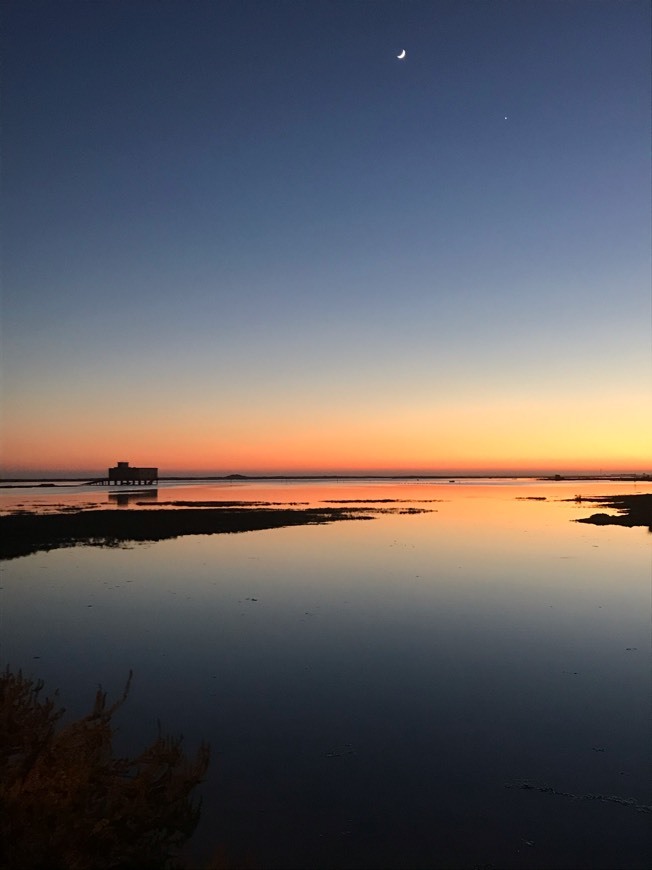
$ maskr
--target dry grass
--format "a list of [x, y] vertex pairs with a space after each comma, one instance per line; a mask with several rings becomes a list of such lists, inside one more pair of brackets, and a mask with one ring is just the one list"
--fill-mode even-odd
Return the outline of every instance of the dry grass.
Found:
[[192, 834], [199, 819], [200, 807], [189, 795], [202, 780], [209, 764], [209, 747], [203, 743], [194, 759], [187, 758], [181, 748], [182, 739], [158, 735], [152, 744], [134, 758], [115, 757], [112, 746], [113, 728], [112, 717], [127, 698], [131, 675], [122, 697], [109, 707], [106, 694], [99, 689], [89, 715], [62, 726], [63, 709], [58, 706], [57, 697], [41, 699], [43, 684], [7, 670], [0, 676], [0, 863], [6, 870], [37, 868], [69, 868], [75, 870], [90, 868], [176, 868], [179, 849]]

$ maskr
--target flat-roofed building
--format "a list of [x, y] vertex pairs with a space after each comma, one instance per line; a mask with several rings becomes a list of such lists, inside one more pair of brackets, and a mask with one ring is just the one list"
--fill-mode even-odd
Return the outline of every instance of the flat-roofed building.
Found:
[[158, 482], [158, 467], [134, 467], [130, 466], [128, 461], [118, 461], [116, 466], [108, 469], [108, 483], [122, 485], [126, 484], [147, 485], [152, 485]]

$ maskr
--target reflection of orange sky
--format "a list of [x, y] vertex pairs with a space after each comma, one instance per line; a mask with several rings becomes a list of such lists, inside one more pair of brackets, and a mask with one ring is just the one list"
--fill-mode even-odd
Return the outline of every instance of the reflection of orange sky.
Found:
[[652, 409], [624, 398], [621, 407], [557, 402], [555, 406], [533, 402], [516, 407], [476, 403], [432, 410], [398, 405], [391, 414], [373, 407], [335, 412], [333, 408], [236, 408], [221, 407], [215, 412], [154, 407], [148, 409], [105, 407], [100, 403], [68, 414], [64, 405], [45, 419], [19, 415], [5, 425], [1, 463], [5, 470], [103, 470], [122, 458], [139, 465], [157, 465], [165, 475], [179, 472], [248, 473], [426, 472], [443, 473], [570, 471], [645, 471], [650, 469], [649, 433], [652, 429]]
[[[498, 481], [492, 480], [473, 482], [383, 480], [351, 481], [334, 479], [326, 481], [245, 481], [165, 485], [159, 487], [159, 501], [174, 500], [218, 500], [265, 501], [278, 503], [299, 502], [315, 506], [348, 502], [372, 503], [387, 499], [400, 502], [394, 506], [401, 507], [403, 503], [438, 511], [441, 502], [454, 505], [453, 511], [461, 510], [467, 519], [486, 517], [487, 506], [491, 503], [493, 509], [501, 502], [501, 510], [517, 512], [522, 508], [524, 500], [533, 498], [546, 500], [528, 505], [530, 509], [540, 504], [569, 500], [569, 510], [578, 508], [574, 501], [578, 492], [584, 496], [635, 493], [652, 491], [652, 484], [612, 482], [543, 481], [517, 480]], [[586, 503], [578, 509], [586, 511]]]
[[[652, 492], [652, 484], [645, 483], [511, 480], [459, 481], [352, 481], [335, 479], [318, 481], [232, 481], [162, 483], [153, 494], [147, 489], [86, 487], [84, 492], [65, 487], [0, 490], [0, 513], [10, 512], [18, 508], [42, 512], [58, 511], [71, 505], [78, 508], [107, 507], [120, 508], [118, 497], [130, 492], [135, 494], [123, 507], [140, 508], [143, 502], [154, 507], [162, 507], [178, 502], [240, 502], [253, 505], [260, 502], [296, 507], [350, 507], [364, 512], [366, 507], [376, 519], [401, 521], [401, 534], [425, 535], [442, 534], [471, 535], [462, 545], [477, 547], [481, 541], [489, 542], [494, 534], [510, 529], [516, 537], [564, 521], [591, 514], [598, 509], [594, 502], [574, 500], [578, 492], [585, 498], [600, 495]], [[411, 507], [423, 510], [423, 514], [403, 516], [395, 512]]]

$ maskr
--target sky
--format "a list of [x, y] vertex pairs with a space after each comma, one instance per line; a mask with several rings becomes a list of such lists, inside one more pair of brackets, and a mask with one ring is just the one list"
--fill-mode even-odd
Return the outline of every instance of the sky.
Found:
[[388, 2], [381, 0], [234, 0], [99, 0], [92, 2], [8, 0], [2, 18], [2, 370], [0, 468], [1, 474], [100, 473], [118, 460], [160, 467], [160, 473], [346, 473], [639, 472], [652, 470], [651, 105], [650, 4], [645, 0], [475, 0]]

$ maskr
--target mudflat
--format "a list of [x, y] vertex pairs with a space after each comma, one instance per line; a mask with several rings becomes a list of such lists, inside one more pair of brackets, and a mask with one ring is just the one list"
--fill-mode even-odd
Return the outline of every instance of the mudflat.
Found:
[[581, 501], [597, 503], [605, 507], [617, 510], [618, 514], [595, 513], [587, 517], [578, 519], [577, 522], [589, 523], [599, 525], [618, 525], [630, 527], [639, 526], [646, 526], [652, 531], [652, 494], [636, 494], [632, 495], [625, 495], [582, 497]]
[[360, 509], [327, 507], [295, 509], [267, 507], [228, 507], [174, 509], [80, 510], [53, 514], [16, 513], [0, 517], [0, 559], [9, 559], [37, 552], [80, 544], [103, 546], [114, 546], [127, 541], [153, 541], [193, 534], [233, 533], [291, 526], [330, 523], [336, 521], [372, 518], [372, 512]]
[[[212, 502], [196, 503], [203, 506], [190, 507], [190, 502], [170, 502], [165, 506], [147, 508], [76, 510], [45, 514], [18, 512], [0, 517], [0, 559], [9, 559], [37, 552], [76, 545], [115, 546], [128, 541], [155, 541], [187, 535], [233, 533], [293, 526], [330, 523], [338, 521], [370, 519], [384, 511], [419, 512], [425, 509], [386, 508], [379, 505], [324, 507], [281, 506], [262, 503]], [[652, 494], [582, 497], [582, 502], [591, 502], [616, 510], [617, 514], [596, 513], [576, 521], [598, 525], [646, 526], [652, 530]]]

